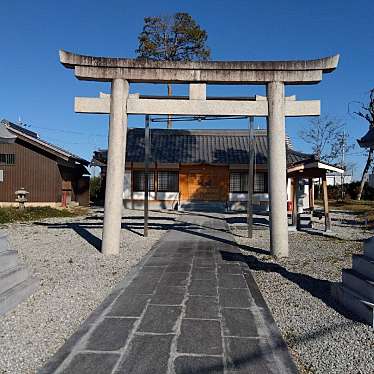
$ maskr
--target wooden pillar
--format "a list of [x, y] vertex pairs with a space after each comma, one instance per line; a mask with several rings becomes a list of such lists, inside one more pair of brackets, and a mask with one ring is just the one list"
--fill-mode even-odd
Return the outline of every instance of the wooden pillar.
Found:
[[297, 192], [297, 187], [298, 179], [297, 177], [293, 177], [292, 180], [292, 199], [291, 197], [292, 205], [292, 225], [295, 226], [297, 225], [297, 196], [296, 198]]
[[131, 184], [130, 189], [131, 187], [131, 206], [133, 210], [134, 208], [134, 193], [133, 195], [134, 189], [134, 170], [133, 163], [132, 161], [130, 165], [131, 179]]
[[326, 173], [322, 176], [323, 196], [324, 205], [325, 223], [325, 231], [330, 231], [331, 229], [331, 220], [329, 212], [328, 200], [327, 181], [326, 177]]
[[313, 178], [309, 178], [309, 207], [311, 211], [312, 213], [314, 209], [314, 191]]
[[154, 164], [154, 186], [155, 200], [158, 201], [158, 165], [156, 161]]

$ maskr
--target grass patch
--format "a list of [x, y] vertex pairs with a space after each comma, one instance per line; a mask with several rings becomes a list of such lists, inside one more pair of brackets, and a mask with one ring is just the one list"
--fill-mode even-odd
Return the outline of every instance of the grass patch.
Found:
[[[364, 200], [359, 201], [355, 200], [347, 200], [343, 201], [329, 200], [329, 207], [337, 211], [343, 211], [348, 212], [356, 216], [357, 222], [359, 224], [367, 224], [368, 228], [374, 228], [374, 201]], [[323, 205], [323, 201], [317, 201], [318, 205]]]
[[23, 222], [32, 221], [49, 218], [72, 217], [83, 215], [87, 210], [83, 208], [76, 208], [71, 210], [65, 209], [57, 209], [49, 207], [28, 207], [22, 210], [14, 207], [8, 208], [0, 208], [0, 224], [15, 222]]
[[348, 200], [344, 201], [329, 201], [329, 205], [337, 210], [345, 210], [350, 211], [354, 213], [361, 213], [374, 212], [374, 201], [367, 201], [363, 200], [359, 201], [355, 200]]

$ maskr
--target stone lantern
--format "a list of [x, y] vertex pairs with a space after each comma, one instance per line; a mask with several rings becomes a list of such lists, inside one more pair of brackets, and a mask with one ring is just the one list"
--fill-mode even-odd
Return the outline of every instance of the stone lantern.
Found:
[[15, 201], [19, 203], [19, 209], [24, 209], [25, 207], [25, 202], [29, 201], [28, 200], [26, 196], [30, 193], [27, 191], [22, 187], [22, 188], [16, 191], [15, 190], [16, 197]]

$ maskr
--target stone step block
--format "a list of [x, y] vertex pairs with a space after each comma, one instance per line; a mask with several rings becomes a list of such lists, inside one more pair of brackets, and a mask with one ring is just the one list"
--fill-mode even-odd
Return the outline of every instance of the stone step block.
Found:
[[353, 270], [361, 274], [368, 279], [372, 281], [374, 281], [374, 259], [361, 255], [353, 255], [352, 258], [352, 266]]
[[300, 231], [300, 229], [308, 228], [312, 228], [312, 223], [311, 216], [310, 214], [302, 213], [300, 214], [298, 214], [297, 221], [297, 227]]
[[336, 301], [361, 320], [367, 323], [372, 327], [374, 327], [374, 304], [367, 301], [360, 295], [355, 292], [343, 284], [338, 284], [333, 287], [331, 291], [332, 292], [332, 296]]
[[29, 274], [27, 268], [23, 266], [17, 266], [8, 270], [0, 273], [0, 294], [3, 293], [9, 289], [26, 280], [29, 276]]
[[0, 273], [8, 270], [17, 266], [18, 262], [17, 256], [17, 252], [13, 250], [10, 250], [6, 251], [0, 252]]
[[224, 212], [226, 209], [226, 205], [225, 203], [215, 202], [206, 202], [192, 201], [190, 202], [185, 202], [180, 204], [178, 210], [183, 211], [195, 211], [214, 212]]
[[7, 238], [8, 238], [8, 234], [2, 231], [0, 231], [0, 253], [5, 252], [11, 250], [10, 245]]
[[33, 278], [26, 278], [23, 282], [19, 283], [11, 288], [0, 294], [0, 316], [6, 313], [15, 307], [20, 303], [30, 296], [36, 289], [38, 285], [37, 279]]
[[361, 274], [351, 269], [343, 269], [342, 273], [342, 277], [343, 285], [347, 287], [362, 297], [366, 301], [374, 303], [374, 282], [368, 279]]
[[364, 253], [365, 256], [373, 260], [374, 260], [374, 237], [367, 239], [364, 243], [363, 247]]

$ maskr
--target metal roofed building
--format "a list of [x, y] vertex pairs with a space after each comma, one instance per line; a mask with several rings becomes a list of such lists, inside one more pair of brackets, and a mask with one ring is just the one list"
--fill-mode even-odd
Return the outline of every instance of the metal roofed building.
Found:
[[15, 191], [23, 188], [29, 192], [27, 205], [42, 206], [42, 205], [57, 206], [74, 204], [89, 205], [89, 172], [86, 167], [90, 165], [88, 161], [40, 138], [37, 133], [4, 119], [0, 123], [0, 206], [15, 205]]

